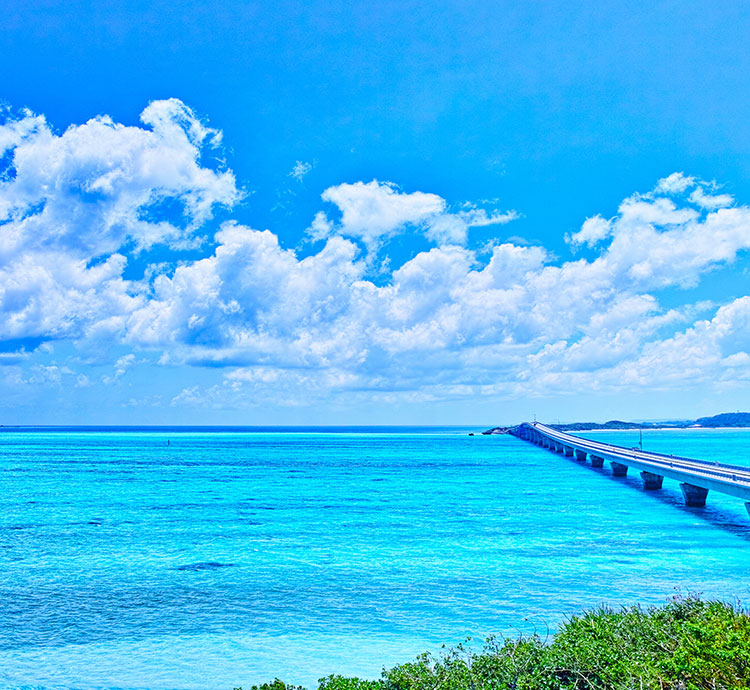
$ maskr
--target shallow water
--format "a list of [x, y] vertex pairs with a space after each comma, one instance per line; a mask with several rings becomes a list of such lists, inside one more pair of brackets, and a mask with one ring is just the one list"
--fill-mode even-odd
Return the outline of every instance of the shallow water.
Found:
[[[613, 479], [608, 469], [596, 470], [508, 436], [469, 436], [457, 429], [346, 433], [118, 431], [86, 432], [61, 429], [0, 432], [0, 688], [232, 688], [278, 677], [314, 687], [317, 678], [332, 672], [377, 677], [381, 668], [471, 636], [552, 630], [566, 615], [597, 604], [661, 603], [676, 592], [702, 592], [705, 596], [749, 600], [750, 521], [741, 500], [709, 493], [707, 509], [684, 508], [677, 483], [666, 479], [662, 493], [643, 492], [636, 477]], [[749, 465], [750, 433], [745, 430], [645, 432], [644, 449]], [[630, 447], [638, 443], [637, 431], [584, 434]]]

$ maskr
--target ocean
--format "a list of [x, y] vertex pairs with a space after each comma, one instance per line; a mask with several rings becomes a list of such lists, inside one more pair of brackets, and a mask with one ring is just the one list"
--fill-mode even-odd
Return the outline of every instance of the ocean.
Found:
[[[660, 604], [678, 593], [750, 602], [750, 519], [741, 500], [710, 492], [706, 509], [685, 508], [677, 482], [666, 480], [662, 492], [643, 492], [638, 476], [619, 479], [509, 436], [469, 436], [465, 428], [173, 429], [5, 428], [0, 435], [0, 688], [123, 688], [228, 690], [278, 678], [314, 689], [318, 678], [333, 672], [376, 678], [383, 667], [412, 659], [418, 653], [492, 635], [551, 634], [565, 617], [595, 605]], [[750, 430], [644, 431], [644, 449], [749, 465]], [[638, 431], [580, 434], [627, 446], [638, 445]]]

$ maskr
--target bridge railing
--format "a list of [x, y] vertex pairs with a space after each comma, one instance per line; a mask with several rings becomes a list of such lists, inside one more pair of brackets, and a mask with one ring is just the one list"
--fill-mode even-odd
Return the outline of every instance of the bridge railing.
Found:
[[568, 444], [591, 453], [600, 453], [608, 457], [623, 461], [623, 464], [636, 463], [642, 466], [648, 466], [652, 470], [675, 470], [690, 474], [711, 476], [726, 482], [750, 484], [750, 468], [734, 465], [710, 463], [693, 459], [670, 455], [633, 450], [607, 443], [595, 441], [557, 431], [541, 425], [534, 426], [528, 425], [538, 432], [562, 444]]
[[[663, 477], [679, 481], [688, 506], [704, 506], [706, 496], [711, 489], [744, 499], [747, 510], [750, 514], [750, 467], [702, 460], [624, 447], [585, 438], [562, 432], [535, 422], [521, 424], [511, 432], [533, 442], [539, 442], [540, 437], [560, 446], [565, 446], [571, 451], [586, 453], [593, 457], [611, 461], [616, 475], [623, 476], [624, 472], [617, 468], [618, 464], [641, 470], [645, 489], [656, 490], [661, 488]], [[601, 461], [594, 465], [601, 468]]]
[[[670, 454], [661, 453], [656, 451], [643, 451], [639, 450], [638, 453], [643, 453], [649, 456], [655, 456], [663, 458], [669, 461], [683, 461], [708, 467], [715, 467], [718, 465], [725, 468], [729, 468], [745, 472], [750, 472], [750, 466], [746, 466], [723, 463], [709, 461]], [[601, 446], [607, 447], [617, 451], [628, 451], [624, 447], [573, 435], [550, 428], [543, 425], [529, 425], [530, 428], [534, 429], [540, 433], [547, 433], [547, 430], [553, 434], [560, 435], [575, 440], [576, 442], [585, 441]], [[540, 426], [544, 427], [545, 431], [540, 430]]]

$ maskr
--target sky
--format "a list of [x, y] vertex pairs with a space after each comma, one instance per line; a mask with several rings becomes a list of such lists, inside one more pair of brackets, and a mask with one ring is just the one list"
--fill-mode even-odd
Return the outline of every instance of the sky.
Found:
[[0, 424], [427, 424], [492, 425], [529, 420], [682, 419], [750, 408], [750, 88], [750, 6], [742, 2], [420, 2], [101, 2], [5, 0], [0, 48]]

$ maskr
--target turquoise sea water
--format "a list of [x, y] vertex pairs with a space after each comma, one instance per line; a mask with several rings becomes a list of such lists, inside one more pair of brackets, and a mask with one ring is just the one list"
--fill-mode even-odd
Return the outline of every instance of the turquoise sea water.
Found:
[[[601, 603], [661, 603], [677, 591], [750, 601], [750, 520], [741, 501], [710, 492], [707, 509], [684, 508], [677, 483], [668, 481], [660, 494], [642, 492], [638, 478], [613, 479], [608, 469], [594, 470], [509, 436], [470, 436], [462, 429], [257, 432], [45, 429], [0, 431], [0, 687], [77, 688], [228, 689], [277, 677], [314, 687], [317, 677], [333, 672], [378, 677], [381, 668], [474, 636], [553, 630], [566, 615]], [[685, 431], [645, 432], [645, 449], [750, 465], [750, 431]], [[629, 446], [638, 444], [637, 432], [590, 433], [591, 437]]]

